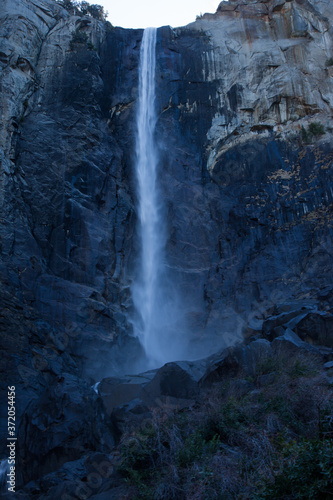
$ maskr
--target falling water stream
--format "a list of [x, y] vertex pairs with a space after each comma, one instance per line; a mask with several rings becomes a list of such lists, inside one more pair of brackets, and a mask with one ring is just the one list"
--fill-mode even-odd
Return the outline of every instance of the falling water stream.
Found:
[[157, 361], [160, 357], [159, 353], [157, 306], [160, 295], [159, 282], [163, 268], [163, 258], [165, 242], [165, 234], [161, 217], [160, 198], [157, 179], [158, 157], [155, 141], [155, 130], [157, 119], [155, 104], [156, 34], [156, 28], [147, 28], [144, 32], [141, 46], [139, 74], [139, 96], [137, 116], [136, 158], [137, 156], [136, 166], [138, 205], [139, 232], [140, 246], [140, 259], [137, 279], [132, 286], [132, 292], [134, 304], [137, 314], [137, 318], [134, 322], [134, 331], [139, 338], [146, 352], [147, 356], [153, 358]]
[[[136, 164], [138, 227], [138, 233], [140, 248], [136, 277], [131, 287], [134, 306], [136, 313], [133, 322], [134, 333], [139, 339], [144, 349], [151, 368], [169, 361], [180, 359], [187, 354], [186, 331], [182, 301], [181, 301], [166, 261], [167, 224], [162, 191], [160, 187], [160, 182], [162, 175], [156, 137], [157, 114], [156, 109], [156, 39], [157, 29], [148, 27], [144, 32], [141, 45], [139, 72], [139, 92], [137, 116], [136, 147]], [[160, 137], [159, 143], [163, 142]]]

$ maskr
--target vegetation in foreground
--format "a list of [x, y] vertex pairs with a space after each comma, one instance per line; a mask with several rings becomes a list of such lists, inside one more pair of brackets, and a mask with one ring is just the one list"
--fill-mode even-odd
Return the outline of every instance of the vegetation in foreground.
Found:
[[324, 374], [318, 359], [300, 354], [290, 359], [271, 359], [259, 368], [256, 376], [245, 379], [240, 375], [236, 378], [223, 380], [207, 391], [203, 391], [200, 399], [189, 408], [182, 410], [171, 409], [166, 406], [154, 411], [153, 418], [142, 425], [140, 429], [125, 433], [119, 446], [121, 457], [121, 472], [131, 486], [135, 486], [136, 499], [158, 500], [177, 499], [191, 500], [236, 499], [329, 499], [333, 497], [333, 409], [331, 377], [333, 372]]

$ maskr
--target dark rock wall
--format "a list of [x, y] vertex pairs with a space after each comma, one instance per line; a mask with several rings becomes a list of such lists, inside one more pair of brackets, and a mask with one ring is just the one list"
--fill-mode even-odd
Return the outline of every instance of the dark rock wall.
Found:
[[[1, 364], [1, 383], [4, 391], [8, 385], [16, 385], [20, 403], [17, 408], [18, 420], [32, 398], [38, 397], [63, 371], [85, 376], [91, 383], [106, 374], [133, 367], [133, 359], [140, 357], [141, 349], [137, 341], [129, 336], [131, 330], [125, 314], [130, 300], [128, 266], [135, 223], [131, 179], [133, 134], [131, 130], [133, 119], [132, 104], [135, 98], [139, 49], [135, 47], [143, 32], [117, 30], [110, 31], [108, 25], [89, 19], [71, 17], [53, 1], [31, 3], [7, 1], [5, 5], [2, 27], [6, 34], [9, 26], [17, 28], [12, 37], [2, 42], [2, 49], [7, 55], [2, 65], [2, 135], [1, 264], [1, 325], [4, 354]], [[85, 43], [70, 45], [72, 34], [77, 28], [88, 35], [93, 47]], [[34, 74], [18, 65], [23, 51]], [[119, 105], [123, 112], [121, 118], [116, 120]], [[128, 106], [129, 119], [124, 111], [125, 102]], [[4, 413], [2, 421], [6, 427], [5, 408], [1, 408]]]
[[[126, 319], [120, 310], [128, 298], [127, 260], [130, 253], [130, 242], [133, 229], [133, 202], [130, 190], [130, 168], [129, 153], [132, 149], [132, 135], [130, 130], [113, 131], [112, 110], [119, 89], [119, 100], [123, 106], [123, 88], [132, 89], [135, 72], [127, 71], [126, 56], [133, 65], [130, 42], [120, 29], [120, 34], [107, 36], [99, 53], [80, 43], [68, 51], [62, 65], [47, 72], [43, 79], [44, 92], [37, 95], [30, 114], [23, 120], [17, 152], [17, 164], [24, 181], [20, 183], [20, 189], [25, 205], [29, 207], [29, 225], [45, 264], [44, 271], [37, 277], [35, 289], [31, 290], [31, 278], [27, 286], [29, 293], [37, 296], [36, 308], [53, 325], [70, 330], [77, 325], [80, 357], [85, 357], [85, 338], [89, 344], [90, 358], [100, 352], [99, 338], [110, 347], [124, 325]], [[46, 61], [51, 58], [53, 46], [47, 45], [41, 56]]]

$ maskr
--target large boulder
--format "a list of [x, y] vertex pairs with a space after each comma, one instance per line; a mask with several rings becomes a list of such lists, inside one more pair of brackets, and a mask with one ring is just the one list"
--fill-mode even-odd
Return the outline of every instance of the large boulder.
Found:
[[206, 365], [205, 361], [198, 361], [194, 362], [186, 361], [168, 363], [158, 370], [152, 381], [145, 386], [144, 391], [145, 397], [156, 402], [161, 398], [165, 397], [188, 400], [195, 399], [198, 393], [199, 386], [199, 382], [205, 373]]
[[299, 321], [295, 327], [295, 331], [299, 337], [303, 340], [316, 345], [321, 345], [333, 348], [333, 315], [328, 313], [313, 312], [307, 314]]
[[283, 311], [276, 315], [268, 317], [263, 323], [263, 327], [262, 330], [264, 334], [270, 335], [276, 329], [281, 326], [284, 326], [292, 328], [295, 324], [306, 316], [311, 310], [316, 309], [312, 306], [300, 306], [292, 309], [291, 310]]
[[207, 367], [204, 375], [200, 381], [200, 386], [205, 387], [217, 381], [221, 380], [221, 378], [228, 376], [235, 376], [239, 372], [240, 368], [240, 361], [242, 356], [243, 348], [240, 346], [236, 346], [225, 349], [207, 359]]
[[97, 389], [103, 403], [104, 408], [109, 416], [115, 408], [121, 407], [126, 404], [135, 399], [141, 398], [143, 387], [156, 375], [156, 369], [155, 371], [147, 372], [134, 376], [127, 376], [120, 378], [111, 377], [103, 379], [98, 385]]
[[119, 379], [115, 378], [107, 378], [102, 380], [98, 387], [98, 392], [102, 399], [104, 407], [109, 416], [115, 409], [127, 404], [133, 400], [138, 399], [149, 407], [160, 406], [164, 404], [168, 404], [177, 407], [183, 407], [191, 404], [198, 394], [199, 388], [199, 383], [205, 375], [206, 367], [206, 360], [200, 361], [183, 361], [167, 363], [158, 370], [154, 370], [135, 376], [124, 377]]
[[218, 381], [225, 377], [234, 377], [242, 372], [247, 376], [255, 376], [261, 364], [263, 364], [271, 355], [271, 345], [269, 341], [265, 339], [258, 339], [246, 346], [242, 345], [237, 345], [223, 350], [218, 354], [208, 358], [206, 371], [200, 382], [202, 386], [206, 386]]
[[284, 334], [274, 339], [271, 345], [273, 355], [279, 355], [282, 353], [292, 355], [296, 353], [301, 351], [311, 353], [314, 355], [321, 357], [320, 351], [306, 342], [302, 341], [294, 331], [287, 329]]

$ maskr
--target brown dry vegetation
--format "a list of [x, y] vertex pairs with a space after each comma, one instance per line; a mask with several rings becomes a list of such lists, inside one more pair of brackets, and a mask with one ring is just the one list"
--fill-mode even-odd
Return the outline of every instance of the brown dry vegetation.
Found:
[[207, 390], [203, 390], [197, 402], [185, 410], [176, 410], [166, 406], [154, 410], [152, 420], [147, 421], [139, 430], [125, 433], [119, 446], [122, 473], [130, 485], [134, 486], [136, 492], [133, 498], [161, 500], [176, 499], [192, 500], [235, 499], [328, 499], [333, 497], [333, 411], [331, 376], [322, 370], [322, 362], [312, 355], [300, 353], [296, 356], [269, 359], [259, 366], [255, 377], [223, 379]]

